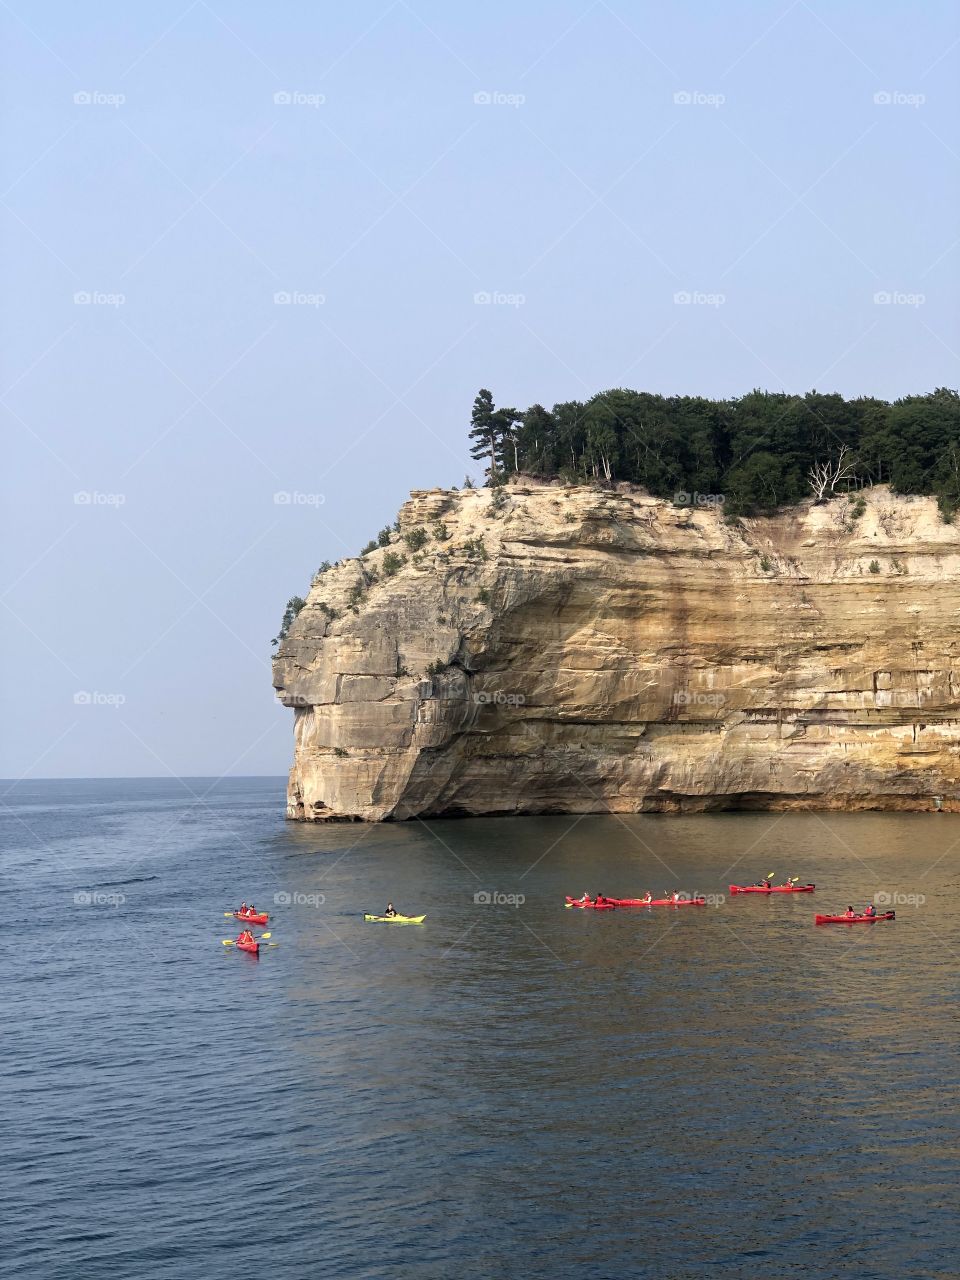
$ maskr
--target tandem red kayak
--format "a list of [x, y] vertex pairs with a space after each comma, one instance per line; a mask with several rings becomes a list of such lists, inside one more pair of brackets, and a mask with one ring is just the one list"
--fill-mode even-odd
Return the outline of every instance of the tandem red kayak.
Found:
[[238, 938], [235, 943], [236, 947], [241, 950], [257, 956], [259, 955], [259, 943], [255, 940], [247, 941]]
[[815, 891], [815, 885], [811, 883], [806, 885], [793, 885], [771, 886], [745, 886], [729, 885], [729, 891], [731, 895], [739, 894], [758, 893], [758, 894], [811, 892]]
[[837, 915], [824, 915], [816, 914], [814, 923], [818, 925], [830, 923], [848, 924], [866, 922], [872, 923], [877, 921], [894, 920], [896, 916], [894, 911], [889, 911], [872, 916], [861, 914], [850, 916], [845, 914]]
[[602, 904], [591, 901], [585, 902], [566, 896], [566, 906], [593, 909], [601, 909], [658, 906], [706, 906], [705, 897], [685, 898], [675, 901], [671, 898], [659, 899], [632, 899], [622, 898], [606, 899]]
[[241, 913], [235, 910], [233, 914], [235, 918], [245, 923], [253, 924], [262, 926], [267, 924], [269, 917], [267, 913]]

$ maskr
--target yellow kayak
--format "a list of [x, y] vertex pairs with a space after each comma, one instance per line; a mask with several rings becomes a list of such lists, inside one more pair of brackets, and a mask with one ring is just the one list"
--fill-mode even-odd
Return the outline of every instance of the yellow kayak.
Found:
[[402, 915], [387, 916], [368, 913], [364, 915], [365, 922], [374, 922], [398, 924], [422, 924], [425, 919], [425, 914], [419, 916], [413, 917]]

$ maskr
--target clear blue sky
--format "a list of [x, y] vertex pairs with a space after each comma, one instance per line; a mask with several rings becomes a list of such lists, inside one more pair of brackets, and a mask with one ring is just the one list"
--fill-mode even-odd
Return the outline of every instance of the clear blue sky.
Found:
[[[387, 3], [76, 3], [4, 2], [2, 301], [5, 514], [0, 776], [284, 773], [292, 755], [292, 715], [272, 701], [268, 645], [289, 595], [304, 592], [319, 562], [356, 553], [414, 488], [459, 483], [470, 466], [463, 444], [471, 400], [483, 384], [504, 404], [554, 403], [620, 384], [667, 393], [735, 395], [756, 386], [892, 396], [960, 383], [957, 298], [960, 176], [960, 12], [953, 2], [733, 3]], [[922, 305], [874, 303], [876, 292], [923, 296]], [[275, 493], [324, 496], [320, 499], [275, 503]], [[677, 305], [678, 292], [724, 299]]]

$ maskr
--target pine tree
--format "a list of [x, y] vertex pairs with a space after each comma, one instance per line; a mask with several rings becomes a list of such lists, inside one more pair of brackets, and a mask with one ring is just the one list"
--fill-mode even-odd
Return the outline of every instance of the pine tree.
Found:
[[491, 392], [483, 387], [475, 398], [471, 415], [471, 427], [469, 434], [471, 445], [470, 453], [474, 461], [489, 457], [488, 470], [491, 482], [495, 482], [497, 473], [496, 460], [499, 423]]

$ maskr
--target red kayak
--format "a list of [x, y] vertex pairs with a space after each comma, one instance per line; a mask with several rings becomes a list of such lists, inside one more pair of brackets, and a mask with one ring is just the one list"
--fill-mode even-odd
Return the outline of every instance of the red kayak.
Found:
[[815, 891], [815, 885], [812, 883], [805, 885], [759, 886], [745, 886], [729, 885], [729, 891], [731, 895], [753, 893], [765, 894], [776, 893], [805, 892], [811, 892]]
[[871, 916], [863, 914], [849, 916], [845, 914], [837, 915], [824, 915], [816, 914], [815, 919], [815, 924], [837, 923], [846, 924], [892, 920], [896, 918], [895, 911], [889, 911]]
[[705, 898], [685, 898], [675, 902], [672, 898], [658, 899], [608, 899], [599, 904], [591, 901], [585, 903], [577, 899], [573, 899], [568, 896], [566, 900], [566, 905], [574, 907], [587, 907], [591, 909], [603, 909], [633, 907], [660, 906], [705, 906]]
[[235, 943], [236, 947], [240, 950], [258, 956], [259, 954], [259, 943], [255, 940], [246, 941], [238, 938]]
[[267, 924], [269, 918], [267, 913], [258, 913], [254, 914], [234, 911], [233, 914], [235, 918], [245, 923], [253, 924], [262, 926]]

